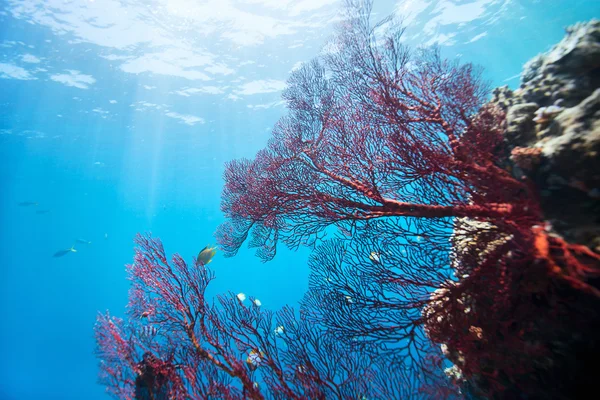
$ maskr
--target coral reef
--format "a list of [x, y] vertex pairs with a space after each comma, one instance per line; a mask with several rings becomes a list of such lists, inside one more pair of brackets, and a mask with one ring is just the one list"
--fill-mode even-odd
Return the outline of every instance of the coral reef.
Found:
[[[409, 53], [400, 40], [401, 30], [378, 38], [368, 19], [368, 13], [358, 13], [345, 22], [333, 44], [337, 48], [292, 73], [283, 96], [289, 111], [276, 125], [271, 141], [252, 159], [234, 160], [226, 165], [221, 208], [227, 219], [217, 230], [217, 239], [227, 256], [234, 256], [245, 242], [266, 262], [277, 256], [277, 245], [312, 247], [309, 292], [303, 301], [307, 318], [343, 341], [371, 344], [385, 353], [389, 364], [410, 371], [413, 386], [437, 386], [437, 367], [447, 368], [447, 359], [455, 363], [447, 371], [465, 391], [485, 399], [563, 398], [587, 377], [574, 365], [576, 350], [594, 354], [589, 332], [594, 332], [600, 292], [594, 279], [600, 274], [600, 257], [583, 245], [570, 243], [553, 231], [538, 200], [535, 174], [542, 169], [555, 168], [556, 159], [546, 160], [544, 148], [535, 147], [538, 126], [550, 126], [572, 107], [583, 107], [572, 99], [554, 104], [542, 96], [496, 90], [496, 104], [483, 105], [488, 92], [476, 68], [442, 59], [434, 49]], [[562, 63], [561, 58], [540, 56], [531, 68], [544, 71]], [[568, 54], [580, 54], [577, 43], [591, 41], [576, 32]], [[566, 71], [554, 67], [553, 84], [560, 78], [572, 82]], [[336, 227], [341, 235], [332, 239], [324, 237]], [[446, 350], [433, 352], [427, 339]], [[532, 74], [529, 86], [543, 84]]]
[[266, 262], [277, 256], [277, 245], [311, 247], [309, 287], [298, 314], [287, 307], [276, 313], [263, 309], [255, 299], [246, 307], [245, 295], [229, 293], [211, 304], [204, 293], [214, 275], [208, 267], [210, 249], [204, 249], [192, 265], [176, 254], [169, 261], [160, 240], [138, 235], [134, 263], [127, 268], [132, 285], [126, 320], [99, 314], [96, 332], [102, 382], [116, 398], [190, 398], [383, 399], [458, 398], [458, 390], [471, 399], [571, 399], [595, 388], [600, 326], [600, 259], [598, 241], [598, 146], [600, 24], [596, 21], [570, 28], [566, 39], [527, 64], [520, 89], [497, 88], [492, 104], [484, 104], [488, 91], [475, 67], [443, 59], [434, 48], [411, 52], [401, 43], [402, 29], [381, 31], [370, 24], [371, 0], [348, 0], [348, 13], [331, 45], [335, 48], [292, 72], [283, 96], [289, 111], [276, 125], [271, 141], [252, 159], [234, 160], [226, 164], [221, 207], [227, 219], [215, 233], [226, 256], [234, 256], [245, 242]]
[[[504, 135], [506, 149], [504, 166], [518, 179], [528, 182], [538, 196], [546, 224], [533, 229], [538, 257], [534, 262], [519, 260], [519, 249], [511, 249], [508, 260], [497, 260], [496, 269], [514, 272], [515, 266], [520, 266], [519, 279], [514, 278], [502, 304], [488, 304], [489, 298], [465, 289], [474, 270], [469, 263], [478, 252], [482, 258], [510, 239], [492, 224], [468, 218], [457, 218], [451, 239], [455, 274], [459, 280], [435, 291], [423, 312], [425, 316], [436, 315], [437, 321], [426, 327], [428, 336], [441, 344], [442, 353], [455, 364], [446, 370], [447, 377], [461, 385], [469, 398], [520, 399], [562, 399], [581, 398], [587, 390], [595, 390], [595, 365], [600, 354], [597, 334], [600, 324], [598, 257], [600, 250], [600, 66], [600, 21], [595, 20], [568, 28], [566, 37], [548, 52], [537, 56], [525, 65], [520, 88], [514, 91], [502, 86], [494, 90], [492, 103], [506, 111]], [[565, 252], [546, 267], [561, 274], [573, 259], [581, 260], [580, 268], [589, 269], [587, 290], [556, 279], [539, 266], [545, 256]], [[456, 341], [441, 339], [444, 325], [463, 330], [464, 337]], [[462, 289], [464, 296], [454, 300], [449, 291]], [[469, 354], [478, 354], [475, 370]]]
[[533, 181], [538, 191], [543, 212], [555, 231], [569, 241], [583, 244], [600, 253], [600, 21], [594, 20], [567, 28], [567, 35], [547, 53], [536, 56], [525, 65], [520, 87], [514, 91], [506, 87], [495, 88], [492, 102], [506, 110], [505, 138], [511, 157], [514, 176], [518, 178], [525, 176]]

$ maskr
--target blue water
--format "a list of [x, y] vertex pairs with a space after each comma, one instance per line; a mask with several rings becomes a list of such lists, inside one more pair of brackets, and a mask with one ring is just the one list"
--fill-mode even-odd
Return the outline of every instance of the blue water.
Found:
[[[264, 146], [277, 119], [286, 113], [279, 96], [291, 69], [317, 55], [330, 36], [341, 2], [334, 0], [224, 0], [203, 2], [188, 0], [121, 1], [111, 0], [0, 0], [0, 360], [0, 399], [105, 399], [104, 388], [96, 384], [97, 362], [94, 356], [93, 326], [97, 312], [109, 309], [116, 315], [123, 315], [128, 286], [124, 266], [132, 260], [134, 234], [149, 231], [162, 239], [168, 252], [179, 252], [190, 261], [204, 245], [215, 242], [211, 234], [223, 219], [219, 207], [224, 162], [235, 158], [251, 157]], [[445, 56], [482, 65], [492, 86], [518, 86], [523, 63], [561, 39], [566, 25], [600, 16], [598, 0], [509, 1], [493, 0], [375, 1], [375, 13], [381, 17], [393, 11], [406, 16], [406, 44], [413, 46], [440, 43]], [[226, 259], [218, 254], [211, 265], [218, 275], [209, 292], [239, 291], [259, 298], [264, 307], [277, 309], [286, 304], [295, 304], [307, 288], [307, 249], [293, 253], [281, 248], [275, 260], [264, 265], [246, 248], [237, 257]], [[78, 237], [93, 243], [76, 245], [77, 252], [53, 259], [54, 252], [70, 247]], [[38, 202], [38, 206], [18, 206], [23, 201]]]

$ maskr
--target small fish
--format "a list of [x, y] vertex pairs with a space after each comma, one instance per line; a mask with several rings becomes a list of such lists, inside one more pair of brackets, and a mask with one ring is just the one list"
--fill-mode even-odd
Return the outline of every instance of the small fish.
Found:
[[158, 330], [155, 326], [149, 325], [144, 325], [141, 330], [141, 334], [142, 336], [147, 338], [150, 339], [156, 336], [158, 332]]
[[369, 258], [372, 261], [376, 263], [379, 263], [380, 261], [380, 253], [374, 251], [370, 253]]
[[349, 303], [353, 303], [353, 300], [351, 296], [346, 295], [345, 298], [348, 304]]
[[88, 244], [88, 245], [92, 243], [93, 242], [82, 239], [76, 239], [76, 243], [87, 244]]
[[203, 266], [209, 264], [212, 260], [212, 259], [215, 255], [217, 250], [216, 247], [210, 247], [210, 245], [207, 245], [206, 247], [202, 249], [198, 255], [197, 260], [198, 264], [202, 265]]
[[353, 236], [351, 232], [344, 228], [340, 226], [338, 226], [338, 229], [344, 236], [352, 238], [351, 237]]
[[36, 202], [24, 201], [26, 202], [22, 202], [18, 203], [18, 205], [24, 207], [32, 206], [36, 206], [39, 204]]
[[71, 248], [57, 251], [53, 256], [53, 257], [59, 258], [57, 257], [61, 257], [69, 253], [73, 252], [77, 252], [73, 245]]
[[151, 315], [151, 311], [145, 311], [140, 315], [140, 319], [149, 317]]
[[245, 301], [246, 297], [247, 296], [243, 293], [239, 293], [238, 295], [237, 293], [237, 297], [240, 302], [241, 302]]
[[104, 235], [104, 239], [107, 240], [108, 239], [108, 235], [106, 232]]
[[265, 353], [261, 351], [253, 349], [249, 353], [248, 358], [247, 356], [246, 362], [252, 371], [256, 369], [262, 363], [264, 356], [265, 358]]
[[51, 210], [47, 209], [43, 209], [45, 210], [38, 210], [37, 209], [36, 214], [40, 215], [50, 213]]
[[259, 307], [263, 304], [259, 301], [261, 300], [256, 299], [255, 298], [254, 303], [257, 307]]

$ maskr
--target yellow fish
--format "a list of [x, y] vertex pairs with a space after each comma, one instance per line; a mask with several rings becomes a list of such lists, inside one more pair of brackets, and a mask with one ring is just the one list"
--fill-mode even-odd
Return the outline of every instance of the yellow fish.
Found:
[[265, 353], [254, 349], [249, 352], [248, 358], [247, 356], [246, 362], [252, 371], [256, 369], [262, 363], [262, 359], [265, 357]]
[[212, 259], [215, 255], [217, 250], [216, 247], [210, 247], [210, 245], [207, 245], [206, 247], [202, 249], [198, 255], [197, 260], [198, 264], [202, 265], [203, 266], [209, 264], [212, 260]]

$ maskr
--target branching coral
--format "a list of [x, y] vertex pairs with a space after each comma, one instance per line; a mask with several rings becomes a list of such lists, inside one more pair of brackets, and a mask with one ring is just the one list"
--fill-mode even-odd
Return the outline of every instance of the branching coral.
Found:
[[[524, 393], [535, 393], [528, 378], [542, 364], [551, 364], [552, 342], [535, 340], [541, 323], [557, 327], [557, 342], [566, 335], [558, 322], [571, 311], [564, 307], [558, 311], [550, 304], [569, 290], [598, 300], [595, 278], [600, 268], [598, 257], [587, 248], [568, 244], [548, 231], [536, 194], [530, 182], [516, 178], [501, 166], [508, 164], [503, 152], [504, 111], [491, 105], [482, 106], [487, 89], [475, 67], [443, 60], [435, 49], [410, 52], [400, 44], [401, 29], [378, 30], [369, 25], [369, 13], [357, 6], [347, 19], [325, 55], [291, 74], [284, 96], [290, 112], [275, 127], [271, 141], [253, 160], [235, 160], [226, 166], [222, 206], [228, 221], [218, 229], [218, 239], [228, 255], [234, 255], [246, 240], [264, 261], [272, 259], [280, 242], [294, 249], [304, 244], [313, 247], [311, 290], [304, 303], [313, 306], [312, 320], [324, 324], [341, 338], [353, 338], [380, 346], [422, 381], [434, 353], [422, 334], [422, 326], [432, 342], [446, 345], [463, 378], [479, 382], [477, 390], [485, 396], [512, 396], [505, 391], [516, 387]], [[534, 168], [540, 152], [516, 150], [513, 155], [523, 168]], [[336, 227], [341, 235], [337, 239], [323, 240]], [[377, 31], [390, 33], [378, 38]]]
[[[404, 384], [407, 378], [404, 371], [390, 370], [384, 358], [373, 348], [369, 350], [329, 334], [323, 326], [312, 324], [288, 306], [276, 313], [258, 306], [255, 301], [246, 306], [234, 293], [218, 296], [217, 304], [211, 305], [205, 297], [205, 289], [213, 278], [213, 273], [202, 263], [187, 264], [177, 253], [168, 261], [161, 242], [148, 236], [138, 236], [134, 263], [127, 268], [132, 282], [128, 315], [124, 320], [105, 314], [99, 314], [95, 329], [100, 370], [100, 381], [115, 398], [155, 400], [164, 399], [202, 399], [207, 398], [230, 399], [337, 399], [360, 398], [365, 395], [375, 398], [392, 398], [398, 394], [407, 399], [416, 398], [411, 386]], [[260, 355], [249, 359], [251, 353]]]

